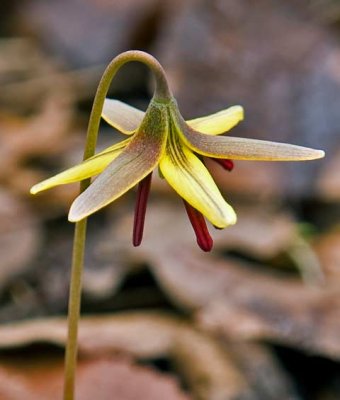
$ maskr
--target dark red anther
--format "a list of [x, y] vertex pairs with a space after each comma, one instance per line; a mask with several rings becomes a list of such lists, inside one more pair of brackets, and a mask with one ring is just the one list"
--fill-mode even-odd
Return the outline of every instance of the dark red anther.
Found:
[[152, 175], [151, 173], [145, 177], [142, 181], [140, 181], [138, 186], [136, 203], [135, 210], [133, 232], [133, 246], [139, 246], [142, 242], [144, 226], [147, 202], [150, 190]]
[[234, 167], [234, 162], [232, 160], [228, 159], [211, 158], [212, 160], [216, 162], [220, 165], [226, 170], [228, 171], [232, 171]]
[[196, 235], [197, 242], [199, 246], [203, 251], [208, 252], [212, 249], [213, 245], [213, 241], [210, 235], [203, 215], [184, 200], [183, 199], [186, 210], [188, 216], [193, 228]]

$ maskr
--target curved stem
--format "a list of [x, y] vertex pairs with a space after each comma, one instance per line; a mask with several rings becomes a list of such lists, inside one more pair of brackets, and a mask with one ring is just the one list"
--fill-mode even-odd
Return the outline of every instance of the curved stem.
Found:
[[99, 127], [103, 104], [112, 80], [119, 69], [128, 62], [139, 62], [143, 63], [149, 67], [153, 73], [155, 78], [156, 84], [154, 95], [155, 100], [164, 102], [172, 100], [172, 95], [168, 86], [164, 70], [157, 60], [153, 56], [141, 51], [128, 51], [123, 53], [122, 53], [113, 59], [104, 72], [97, 89], [89, 122], [86, 147], [84, 155], [84, 159], [91, 157], [94, 153], [96, 145], [97, 134]]
[[[77, 349], [78, 325], [80, 313], [82, 277], [83, 271], [87, 218], [75, 224], [75, 227], [69, 299], [68, 324], [68, 333], [65, 358], [64, 393], [64, 400], [74, 400], [75, 384], [75, 373], [77, 361]], [[90, 116], [84, 153], [84, 160], [94, 155], [95, 151], [103, 104], [112, 80], [117, 72], [125, 63], [137, 61], [146, 64], [152, 71], [156, 82], [156, 86], [153, 98], [157, 101], [164, 102], [171, 101], [172, 97], [165, 75], [163, 68], [155, 58], [148, 54], [141, 51], [127, 51], [114, 58], [105, 70], [98, 86]], [[83, 192], [90, 184], [90, 179], [86, 179], [80, 183], [80, 192]]]

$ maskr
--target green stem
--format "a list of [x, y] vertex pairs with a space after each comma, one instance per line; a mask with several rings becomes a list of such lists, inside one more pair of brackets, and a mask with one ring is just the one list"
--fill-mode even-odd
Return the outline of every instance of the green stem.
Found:
[[[74, 400], [75, 396], [75, 376], [77, 361], [78, 324], [80, 315], [82, 279], [83, 272], [87, 219], [85, 219], [76, 223], [75, 228], [69, 296], [68, 323], [68, 333], [65, 357], [64, 396], [64, 400]], [[97, 89], [88, 125], [86, 144], [84, 152], [84, 160], [94, 155], [96, 147], [97, 139], [103, 104], [112, 80], [116, 73], [125, 63], [135, 61], [144, 63], [151, 69], [155, 77], [156, 85], [154, 95], [154, 99], [160, 101], [169, 101], [172, 97], [166, 79], [164, 71], [158, 61], [149, 54], [139, 51], [129, 51], [119, 55], [113, 59], [104, 72]], [[80, 189], [80, 194], [90, 185], [90, 178], [81, 182]]]
[[71, 277], [69, 296], [68, 330], [68, 334], [65, 358], [64, 398], [64, 400], [74, 400], [75, 375], [75, 370], [77, 362], [77, 350], [78, 324], [80, 313], [81, 296], [82, 276], [84, 261], [84, 253], [85, 245], [87, 220], [85, 219], [76, 224], [74, 236]]

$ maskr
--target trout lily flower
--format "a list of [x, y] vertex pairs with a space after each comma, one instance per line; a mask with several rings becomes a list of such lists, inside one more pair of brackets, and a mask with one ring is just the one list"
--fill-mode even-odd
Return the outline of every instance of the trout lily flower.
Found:
[[195, 232], [198, 244], [206, 252], [212, 248], [212, 240], [206, 225], [205, 218], [215, 227], [224, 228], [236, 223], [236, 213], [223, 197], [204, 163], [206, 157], [211, 158], [220, 163], [227, 171], [232, 169], [234, 160], [289, 161], [313, 160], [324, 156], [324, 151], [282, 143], [226, 136], [221, 135], [232, 128], [243, 119], [243, 110], [241, 106], [234, 106], [208, 116], [185, 121], [179, 112], [177, 104], [167, 86], [161, 94], [156, 92], [145, 113], [117, 100], [106, 99], [102, 105], [101, 116], [110, 125], [126, 136], [126, 138], [85, 160], [81, 163], [42, 182], [37, 184], [30, 189], [32, 194], [60, 185], [84, 180], [98, 175], [96, 179], [74, 200], [69, 213], [69, 220], [73, 222], [80, 221], [111, 203], [137, 184], [138, 188], [133, 235], [133, 245], [141, 244], [148, 195], [150, 187], [152, 172], [158, 167], [162, 176], [184, 201], [186, 210]]

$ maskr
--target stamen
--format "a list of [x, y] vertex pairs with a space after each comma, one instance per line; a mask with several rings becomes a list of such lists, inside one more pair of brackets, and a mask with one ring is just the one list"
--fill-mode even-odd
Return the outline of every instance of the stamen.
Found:
[[141, 244], [143, 236], [144, 224], [148, 197], [149, 195], [152, 177], [152, 173], [148, 174], [143, 180], [139, 182], [137, 193], [137, 197], [136, 202], [134, 218], [133, 235], [133, 245], [137, 247]]
[[234, 162], [232, 160], [228, 159], [211, 158], [212, 160], [216, 162], [220, 165], [226, 170], [228, 171], [232, 171], [234, 167]]
[[203, 251], [208, 252], [212, 249], [213, 245], [213, 241], [210, 235], [204, 218], [202, 214], [188, 203], [184, 200], [183, 200], [187, 214], [191, 223], [193, 228], [196, 235], [197, 243], [198, 245]]

